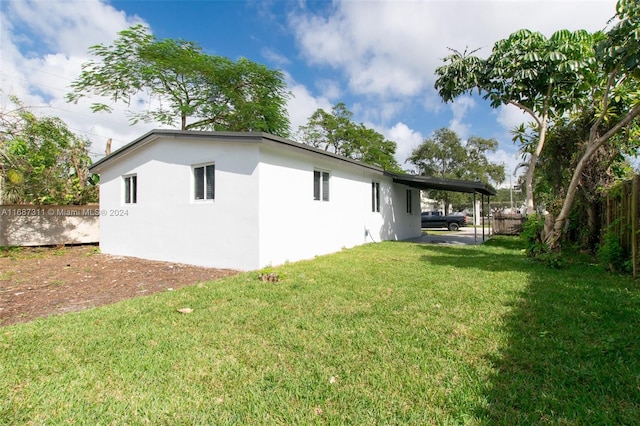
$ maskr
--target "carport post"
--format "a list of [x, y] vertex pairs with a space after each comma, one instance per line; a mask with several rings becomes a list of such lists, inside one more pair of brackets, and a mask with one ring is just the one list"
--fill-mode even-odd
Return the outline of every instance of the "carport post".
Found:
[[482, 199], [482, 240], [484, 243], [485, 239], [485, 218], [484, 211], [485, 207], [484, 202], [484, 194], [481, 195]]
[[477, 245], [477, 219], [475, 215], [476, 207], [476, 191], [474, 191], [473, 194], [473, 199], [474, 219], [474, 241], [474, 245]]

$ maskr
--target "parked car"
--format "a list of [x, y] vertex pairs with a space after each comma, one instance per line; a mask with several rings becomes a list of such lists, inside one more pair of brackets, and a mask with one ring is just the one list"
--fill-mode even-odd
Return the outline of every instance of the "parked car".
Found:
[[421, 218], [422, 228], [446, 228], [452, 231], [457, 231], [461, 227], [466, 226], [466, 216], [462, 214], [443, 215], [440, 211], [426, 211], [421, 213]]

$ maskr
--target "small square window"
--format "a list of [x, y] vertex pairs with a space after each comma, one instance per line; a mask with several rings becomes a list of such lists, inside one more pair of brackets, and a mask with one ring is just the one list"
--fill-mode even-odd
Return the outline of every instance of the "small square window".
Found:
[[137, 175], [124, 176], [124, 204], [137, 204]]

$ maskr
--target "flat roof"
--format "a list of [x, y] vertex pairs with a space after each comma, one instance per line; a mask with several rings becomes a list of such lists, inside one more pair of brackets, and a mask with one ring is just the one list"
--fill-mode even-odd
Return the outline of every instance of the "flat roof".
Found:
[[497, 194], [496, 190], [490, 185], [479, 181], [470, 181], [451, 179], [446, 179], [424, 176], [405, 174], [387, 173], [386, 174], [392, 177], [395, 182], [423, 190], [429, 190], [431, 189], [467, 193], [478, 193], [489, 196]]
[[238, 142], [263, 143], [287, 149], [305, 152], [312, 155], [317, 155], [330, 158], [382, 173], [392, 178], [394, 182], [423, 190], [433, 189], [467, 193], [480, 193], [484, 195], [495, 195], [496, 191], [490, 185], [480, 182], [446, 179], [398, 173], [386, 172], [382, 168], [339, 155], [301, 143], [262, 132], [237, 132], [215, 131], [189, 131], [161, 129], [156, 129], [145, 134], [108, 155], [95, 162], [89, 169], [93, 172], [99, 173], [101, 168], [112, 161], [162, 137], [175, 138], [181, 137], [198, 138], [214, 138], [219, 141]]

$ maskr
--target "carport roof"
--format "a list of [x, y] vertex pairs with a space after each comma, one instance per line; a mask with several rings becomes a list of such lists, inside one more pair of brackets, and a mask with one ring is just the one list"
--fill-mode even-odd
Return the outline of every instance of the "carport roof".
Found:
[[385, 173], [393, 178], [393, 181], [405, 185], [423, 190], [428, 190], [432, 189], [468, 193], [478, 193], [489, 196], [497, 194], [496, 190], [490, 185], [477, 181], [469, 181], [450, 179], [444, 179], [425, 176], [403, 174]]

